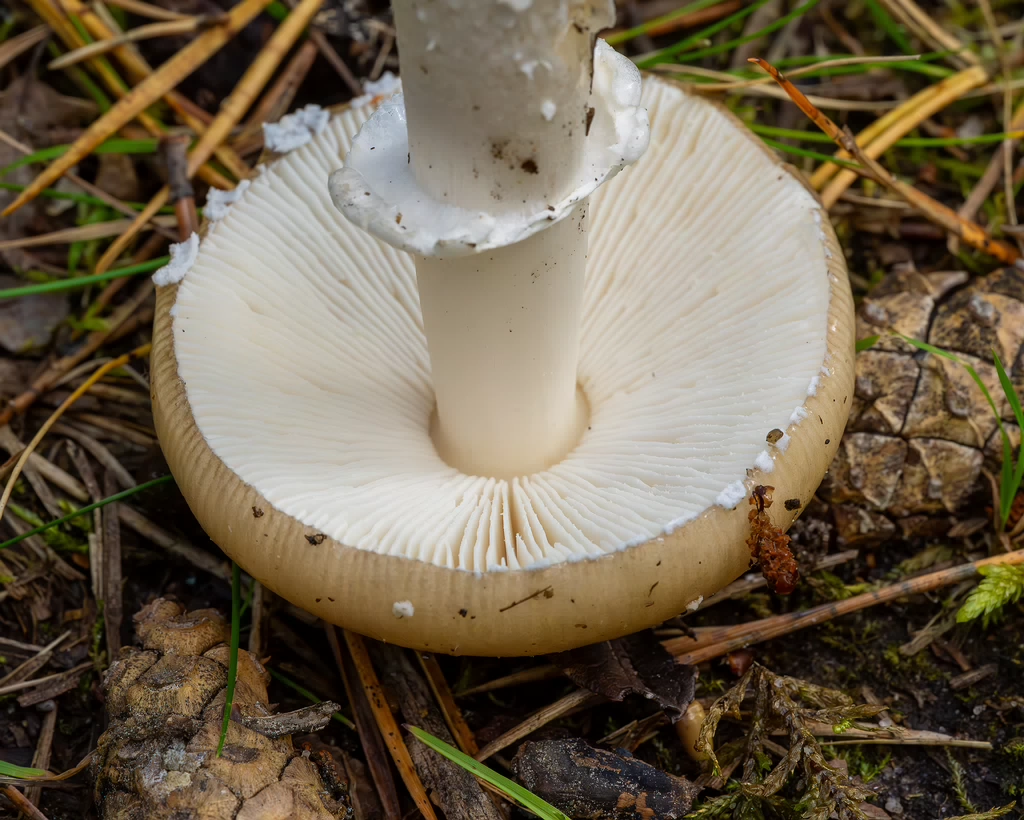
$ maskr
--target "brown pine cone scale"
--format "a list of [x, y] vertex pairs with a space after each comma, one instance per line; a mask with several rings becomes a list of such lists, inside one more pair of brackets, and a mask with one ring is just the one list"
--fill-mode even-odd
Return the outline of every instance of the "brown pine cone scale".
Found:
[[[251, 653], [239, 651], [232, 717], [221, 757], [216, 755], [223, 719], [229, 659], [229, 626], [216, 610], [200, 610], [187, 613], [177, 604], [160, 598], [135, 615], [135, 629], [140, 648], [126, 648], [108, 670], [104, 683], [109, 726], [100, 738], [94, 762], [96, 804], [103, 820], [335, 820], [352, 816], [342, 789], [326, 787], [320, 769], [330, 762], [294, 749], [289, 736], [269, 737], [244, 726], [246, 719], [268, 718], [267, 672]], [[333, 772], [328, 772], [327, 782], [337, 783]]]
[[[894, 535], [911, 536], [945, 535], [956, 521], [985, 513], [965, 508], [966, 502], [982, 487], [984, 467], [997, 473], [1003, 452], [996, 416], [963, 365], [921, 350], [890, 334], [890, 329], [953, 353], [974, 367], [996, 402], [1001, 418], [1010, 423], [1014, 418], [1001, 386], [991, 353], [995, 350], [1018, 390], [1024, 383], [1024, 272], [1009, 267], [975, 279], [962, 272], [903, 272], [890, 275], [864, 298], [857, 313], [857, 339], [879, 335], [878, 343], [857, 355], [855, 397], [847, 430], [822, 491], [832, 505], [840, 537], [848, 543], [878, 542]], [[1007, 423], [1015, 444], [1020, 431]]]

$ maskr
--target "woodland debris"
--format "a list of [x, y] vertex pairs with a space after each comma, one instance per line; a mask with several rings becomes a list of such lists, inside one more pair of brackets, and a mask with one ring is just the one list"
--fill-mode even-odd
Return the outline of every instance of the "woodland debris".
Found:
[[514, 768], [518, 780], [524, 787], [573, 818], [592, 820], [673, 820], [686, 815], [699, 791], [698, 787], [683, 778], [673, 776], [644, 762], [621, 750], [609, 751], [596, 748], [579, 739], [525, 742], [514, 759]]
[[215, 609], [187, 612], [177, 603], [158, 598], [134, 616], [137, 646], [125, 649], [111, 666], [104, 681], [109, 728], [100, 738], [93, 766], [96, 802], [103, 820], [170, 820], [181, 817], [201, 817], [205, 820], [341, 820], [351, 815], [343, 787], [329, 789], [315, 758], [294, 749], [290, 737], [268, 737], [246, 726], [246, 721], [272, 719], [267, 696], [268, 675], [257, 659], [246, 651], [239, 652], [233, 711], [222, 756], [216, 754], [223, 718], [227, 677], [229, 626]]
[[627, 694], [638, 694], [658, 704], [674, 722], [680, 718], [693, 698], [697, 673], [696, 667], [679, 666], [650, 631], [646, 630], [626, 637], [551, 655], [550, 660], [563, 671], [568, 678], [578, 685], [614, 701], [621, 701]]

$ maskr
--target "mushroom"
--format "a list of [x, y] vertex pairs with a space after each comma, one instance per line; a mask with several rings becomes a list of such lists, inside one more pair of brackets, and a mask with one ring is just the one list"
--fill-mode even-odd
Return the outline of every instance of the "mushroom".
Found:
[[188, 272], [158, 291], [152, 374], [155, 421], [169, 465], [200, 524], [227, 554], [271, 590], [329, 622], [403, 646], [452, 654], [515, 655], [547, 653], [621, 636], [694, 608], [749, 567], [747, 497], [757, 483], [775, 487], [774, 524], [787, 528], [814, 492], [837, 448], [849, 409], [853, 375], [852, 301], [842, 252], [815, 196], [729, 112], [663, 78], [644, 76], [594, 36], [612, 18], [610, 0], [477, 0], [452, 13], [450, 4], [394, 0], [405, 93], [342, 109], [327, 121], [304, 114], [305, 144], [271, 161], [206, 232]]

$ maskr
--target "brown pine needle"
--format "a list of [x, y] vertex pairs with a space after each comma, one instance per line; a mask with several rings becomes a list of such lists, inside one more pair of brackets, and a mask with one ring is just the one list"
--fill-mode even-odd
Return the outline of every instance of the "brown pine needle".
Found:
[[106, 0], [107, 4], [124, 9], [138, 16], [150, 19], [168, 21], [186, 19], [189, 15], [165, 9], [139, 0]]
[[50, 429], [70, 407], [107, 373], [134, 360], [148, 355], [152, 345], [147, 343], [108, 362], [99, 368], [57, 407], [24, 449], [9, 476], [0, 501], [0, 520], [2, 518], [15, 485], [31, 455]]
[[464, 718], [461, 710], [457, 704], [436, 658], [433, 654], [425, 652], [416, 652], [420, 665], [452, 735], [461, 751], [469, 755], [475, 755], [479, 750], [474, 735]]
[[85, 157], [97, 146], [141, 113], [196, 70], [260, 13], [271, 0], [243, 0], [228, 12], [227, 24], [203, 32], [133, 89], [87, 129], [63, 156], [57, 159], [28, 186], [0, 215], [7, 216], [33, 200]]
[[98, 40], [83, 47], [67, 53], [51, 61], [47, 67], [52, 70], [59, 70], [86, 60], [106, 53], [125, 44], [153, 38], [186, 34], [192, 33], [202, 28], [223, 22], [223, 15], [201, 15], [170, 21], [163, 21], [137, 27], [110, 39]]
[[[292, 46], [321, 7], [323, 0], [303, 0], [281, 24], [239, 81], [232, 93], [224, 101], [217, 116], [200, 138], [189, 154], [187, 173], [190, 178], [205, 163], [249, 109]], [[96, 272], [101, 273], [108, 269], [137, 234], [144, 222], [166, 204], [169, 198], [169, 189], [165, 185], [154, 197], [131, 225], [111, 245], [97, 262]]]
[[[120, 200], [98, 187], [73, 173], [69, 172], [65, 177], [85, 192], [101, 200], [115, 210], [134, 220], [137, 212]], [[31, 147], [11, 137], [4, 131], [0, 129], [0, 141], [26, 155], [34, 152]], [[168, 238], [174, 239], [174, 233], [158, 224], [154, 224], [155, 231]]]
[[493, 740], [473, 757], [478, 761], [483, 762], [503, 749], [523, 738], [550, 722], [578, 708], [585, 708], [604, 701], [602, 696], [582, 688], [574, 691], [552, 704], [539, 710], [517, 726]]
[[40, 25], [9, 39], [0, 46], [0, 70], [8, 64], [22, 54], [47, 39], [50, 33], [48, 26]]
[[908, 596], [927, 592], [973, 578], [981, 567], [993, 565], [1024, 565], [1024, 550], [1017, 550], [931, 573], [843, 600], [822, 605], [803, 611], [776, 616], [751, 623], [709, 630], [696, 639], [684, 637], [664, 641], [663, 645], [682, 664], [696, 664], [719, 657], [738, 649], [769, 640], [878, 604], [890, 602]]
[[[61, 229], [49, 233], [0, 241], [0, 251], [71, 243], [106, 238], [119, 235], [134, 222], [128, 219], [120, 219]], [[173, 217], [159, 216], [153, 218], [150, 224], [168, 228], [176, 224]], [[143, 228], [151, 220], [147, 220], [141, 224]]]
[[751, 58], [750, 62], [756, 63], [773, 77], [805, 115], [863, 166], [877, 182], [903, 198], [923, 214], [928, 219], [961, 239], [969, 245], [990, 255], [1005, 264], [1014, 264], [1022, 257], [1016, 247], [991, 237], [981, 226], [961, 218], [951, 209], [895, 178], [882, 166], [862, 150], [851, 133], [842, 130], [815, 106], [773, 66], [761, 58]]
[[362, 637], [345, 629], [344, 634], [345, 640], [383, 738], [391, 754], [397, 769], [409, 792], [424, 818], [428, 820], [437, 820], [436, 814], [424, 787], [416, 771], [396, 720], [371, 662], [370, 657]]
[[[55, 6], [53, 0], [28, 0], [30, 6], [60, 37], [68, 48], [75, 49], [86, 45], [85, 41], [63, 12]], [[120, 99], [127, 97], [129, 93], [121, 79], [106, 61], [95, 59], [89, 61], [90, 66], [112, 94]], [[158, 138], [164, 135], [163, 128], [154, 118], [144, 111], [140, 111], [133, 117], [153, 136]], [[222, 188], [232, 188], [232, 183], [221, 174], [211, 167], [204, 167], [202, 177], [207, 183]]]
[[[116, 23], [99, 1], [93, 7], [87, 6], [78, 0], [59, 0], [67, 13], [79, 17], [82, 23], [96, 40], [106, 40], [117, 37], [120, 33], [116, 28]], [[172, 87], [162, 98], [175, 112], [184, 124], [199, 135], [205, 132], [206, 123], [210, 121], [209, 115]], [[152, 74], [153, 70], [137, 50], [131, 46], [121, 45], [113, 48], [113, 55], [123, 67], [132, 83], [139, 84]], [[217, 147], [216, 157], [238, 179], [246, 178], [249, 169], [238, 155], [227, 145]], [[221, 176], [219, 182], [210, 179], [208, 172], [213, 169], [204, 168], [200, 176], [209, 183], [223, 189], [229, 189], [233, 186]], [[105, 14], [104, 20], [99, 13], [102, 9]]]
[[958, 39], [942, 27], [912, 0], [882, 0], [885, 7], [934, 51], [947, 51], [952, 53], [949, 58], [957, 67], [980, 64], [979, 58]]
[[[286, 113], [302, 83], [308, 74], [318, 53], [316, 45], [310, 40], [306, 40], [297, 50], [281, 72], [274, 84], [264, 95], [257, 106], [253, 108], [248, 117], [242, 132], [235, 141], [236, 149], [243, 154], [247, 151], [240, 147], [251, 143], [262, 142], [261, 128], [264, 123], [276, 121]], [[260, 146], [255, 144], [253, 151]]]
[[[872, 158], [877, 158], [893, 144], [935, 113], [953, 102], [965, 93], [985, 83], [989, 76], [981, 69], [975, 66], [927, 87], [878, 119], [857, 135], [856, 140]], [[812, 174], [810, 181], [813, 187], [820, 189], [834, 176], [838, 174], [845, 179], [844, 191], [852, 182], [852, 175], [847, 178], [837, 164], [825, 163]], [[841, 150], [834, 155], [839, 158], [849, 159], [849, 152]], [[830, 207], [838, 198], [838, 194], [830, 194], [832, 201], [825, 206]], [[773, 81], [768, 76], [765, 81]]]

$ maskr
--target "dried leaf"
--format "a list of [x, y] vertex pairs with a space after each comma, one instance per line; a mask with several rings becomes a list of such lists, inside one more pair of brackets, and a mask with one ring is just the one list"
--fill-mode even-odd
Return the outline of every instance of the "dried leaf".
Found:
[[693, 698], [697, 673], [696, 667], [679, 665], [649, 630], [622, 638], [552, 655], [550, 659], [576, 684], [614, 701], [621, 701], [627, 694], [638, 694], [656, 702], [674, 722], [680, 718]]
[[[69, 300], [62, 294], [41, 294], [0, 302], [0, 346], [12, 353], [23, 353], [45, 346], [55, 330], [65, 319], [69, 311]], [[0, 276], [0, 289], [22, 285], [24, 281], [12, 276]]]
[[639, 818], [657, 818], [667, 820], [684, 817], [700, 789], [685, 779], [676, 777], [635, 758], [623, 751], [612, 752], [595, 748], [578, 739], [524, 743], [513, 762], [517, 778], [524, 787], [572, 817], [593, 820], [635, 820]]

